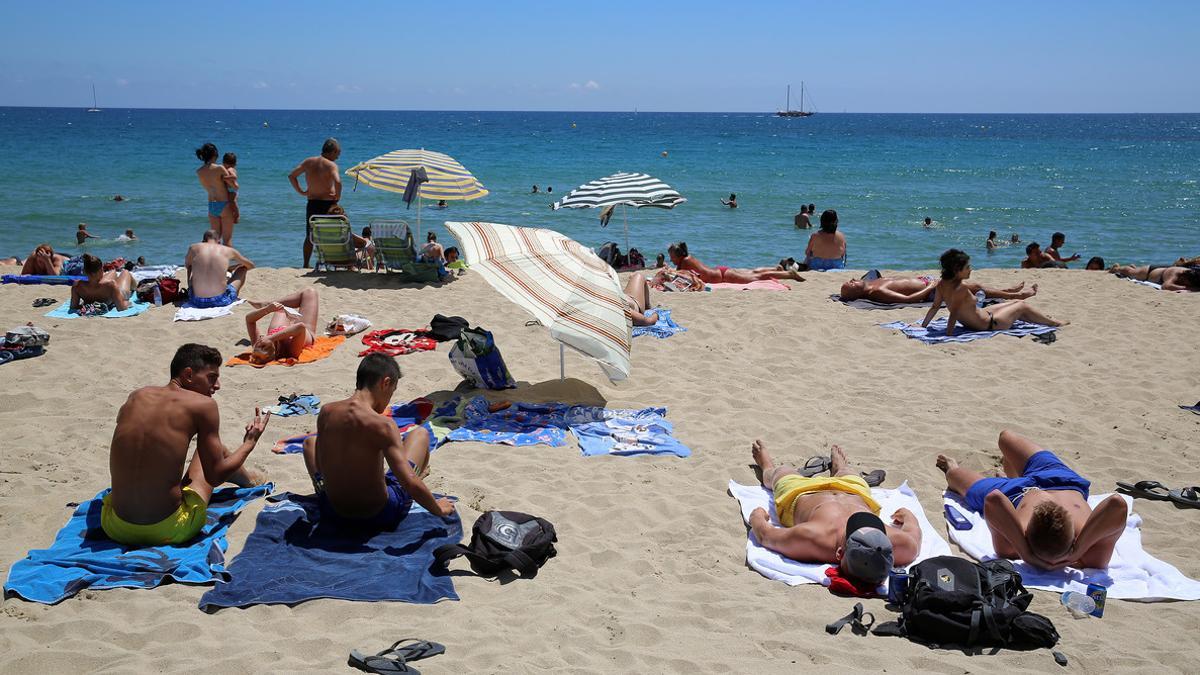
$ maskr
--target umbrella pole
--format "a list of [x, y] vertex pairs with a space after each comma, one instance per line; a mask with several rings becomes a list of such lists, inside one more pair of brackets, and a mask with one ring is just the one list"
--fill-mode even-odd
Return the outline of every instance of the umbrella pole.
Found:
[[560, 381], [565, 380], [565, 349], [564, 345], [560, 342]]
[[417, 246], [419, 247], [421, 244], [421, 216], [422, 198], [418, 189], [418, 200], [417, 223]]
[[629, 205], [622, 204], [623, 209], [624, 227], [626, 247], [626, 254], [628, 254], [629, 248], [629, 241], [628, 218], [627, 210]]

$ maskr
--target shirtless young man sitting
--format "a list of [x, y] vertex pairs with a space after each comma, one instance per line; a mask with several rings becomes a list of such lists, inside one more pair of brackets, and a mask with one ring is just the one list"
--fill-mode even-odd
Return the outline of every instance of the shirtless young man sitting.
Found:
[[[348, 399], [323, 405], [317, 419], [317, 435], [306, 440], [304, 447], [305, 464], [320, 500], [322, 516], [346, 528], [378, 531], [393, 530], [407, 514], [413, 500], [434, 515], [448, 517], [454, 513], [454, 504], [446, 498], [436, 498], [419, 476], [426, 475], [429, 458], [429, 434], [423, 427], [417, 426], [402, 435], [391, 418], [384, 415], [396, 390], [401, 374], [394, 357], [373, 353], [363, 358], [357, 370], [355, 391]], [[384, 463], [391, 471], [385, 473]]]
[[[937, 280], [931, 276], [896, 278], [879, 277], [870, 281], [861, 279], [847, 281], [841, 286], [840, 299], [847, 301], [862, 299], [883, 303], [903, 304], [930, 301], [936, 293]], [[1024, 282], [1006, 289], [996, 289], [969, 281], [965, 283], [972, 295], [982, 290], [987, 298], [1024, 299], [1036, 295], [1038, 288], [1037, 284], [1033, 284], [1030, 290], [1024, 290]]]
[[953, 335], [959, 322], [969, 331], [987, 331], [1008, 329], [1018, 320], [1052, 326], [1062, 326], [1070, 323], [1058, 321], [1040, 312], [1023, 300], [1011, 300], [984, 308], [977, 307], [975, 297], [966, 282], [971, 273], [970, 257], [960, 249], [949, 249], [941, 256], [942, 280], [937, 286], [932, 305], [921, 325], [928, 327], [944, 302], [949, 312], [946, 330], [947, 337]]
[[1108, 272], [1124, 278], [1128, 278], [1160, 284], [1163, 290], [1179, 292], [1200, 292], [1200, 268], [1162, 265], [1138, 266], [1129, 265], [1125, 266], [1114, 265]]
[[985, 477], [979, 472], [961, 467], [954, 459], [939, 454], [935, 465], [945, 473], [949, 489], [963, 497], [970, 508], [983, 514], [991, 533], [995, 551], [1002, 557], [1022, 560], [1048, 571], [1067, 567], [1107, 569], [1116, 543], [1126, 526], [1127, 506], [1121, 495], [1111, 495], [1093, 510], [1087, 503], [1090, 482], [1068, 467], [1050, 451], [1013, 432], [1001, 431], [998, 441], [1005, 477]]
[[773, 268], [738, 269], [725, 266], [718, 266], [714, 269], [708, 267], [694, 257], [690, 256], [685, 242], [679, 242], [668, 246], [668, 254], [673, 264], [679, 269], [694, 272], [704, 283], [730, 283], [745, 284], [760, 280], [777, 279], [790, 279], [798, 281], [805, 281], [797, 271]]
[[836, 445], [832, 447], [830, 475], [805, 478], [793, 467], [776, 465], [760, 440], [752, 444], [752, 457], [762, 471], [762, 484], [773, 491], [776, 510], [783, 527], [773, 525], [766, 510], [758, 507], [750, 516], [751, 531], [764, 547], [800, 562], [838, 564], [843, 575], [860, 583], [875, 586], [881, 584], [893, 567], [905, 566], [914, 561], [920, 549], [922, 534], [916, 516], [907, 509], [896, 510], [887, 526], [879, 517], [880, 506], [871, 496], [870, 489], [864, 479], [850, 470], [845, 453]]
[[[207, 505], [215, 488], [226, 481], [245, 486], [261, 482], [261, 477], [248, 475], [242, 466], [267, 425], [269, 417], [256, 410], [254, 419], [246, 425], [243, 444], [230, 454], [220, 440], [219, 410], [212, 396], [219, 388], [219, 369], [223, 359], [217, 349], [197, 344], [185, 344], [178, 349], [170, 365], [171, 381], [165, 386], [147, 386], [133, 392], [119, 410], [110, 450], [111, 491], [103, 500], [101, 526], [110, 539], [133, 547], [185, 543], [202, 531], [207, 519]], [[196, 438], [196, 450], [188, 464], [188, 451], [192, 439]]]
[[78, 312], [86, 305], [101, 303], [109, 308], [121, 311], [128, 309], [135, 285], [132, 275], [126, 270], [104, 272], [103, 263], [97, 256], [85, 253], [82, 257], [83, 266], [87, 279], [75, 282], [72, 286], [70, 306], [71, 311]]
[[[218, 243], [219, 234], [214, 230], [208, 230], [203, 236], [202, 242], [190, 245], [185, 258], [185, 268], [187, 273], [189, 298], [193, 306], [200, 308], [225, 307], [236, 301], [246, 280], [247, 272], [255, 267], [254, 263], [231, 247]], [[227, 276], [230, 261], [237, 262], [236, 268]]]
[[[309, 267], [313, 248], [311, 237], [311, 217], [315, 215], [327, 215], [340, 199], [342, 187], [340, 172], [336, 161], [340, 155], [340, 145], [335, 138], [327, 138], [323, 145], [321, 155], [306, 158], [290, 172], [288, 178], [296, 192], [307, 198], [306, 213], [306, 234], [303, 247], [304, 267]], [[298, 178], [302, 175], [306, 178], [306, 187], [301, 188]]]

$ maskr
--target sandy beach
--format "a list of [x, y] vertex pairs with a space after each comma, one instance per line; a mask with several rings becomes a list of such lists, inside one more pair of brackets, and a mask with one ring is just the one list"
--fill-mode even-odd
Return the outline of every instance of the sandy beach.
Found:
[[[206, 587], [168, 585], [152, 590], [85, 591], [53, 607], [6, 599], [0, 619], [0, 672], [324, 672], [344, 670], [349, 650], [375, 651], [403, 637], [421, 637], [446, 644], [447, 654], [416, 664], [422, 672], [795, 672], [799, 671], [1058, 672], [1048, 650], [971, 657], [894, 638], [825, 634], [824, 625], [846, 614], [855, 603], [814, 585], [791, 587], [765, 578], [745, 566], [746, 531], [727, 482], [754, 483], [749, 443], [761, 437], [780, 460], [799, 462], [838, 443], [861, 469], [886, 468], [888, 488], [909, 480], [929, 519], [945, 534], [940, 498], [945, 482], [933, 459], [941, 451], [985, 472], [998, 467], [997, 434], [1010, 427], [1053, 449], [1091, 481], [1093, 494], [1113, 491], [1115, 481], [1153, 479], [1175, 488], [1198, 484], [1200, 417], [1176, 407], [1199, 399], [1200, 297], [1160, 292], [1099, 272], [980, 269], [973, 277], [988, 284], [1039, 283], [1034, 305], [1070, 323], [1051, 346], [1005, 336], [962, 345], [927, 346], [875, 324], [921, 318], [924, 308], [862, 312], [828, 300], [852, 272], [810, 273], [789, 292], [723, 292], [654, 295], [688, 331], [666, 340], [635, 339], [630, 380], [612, 386], [594, 363], [568, 352], [566, 381], [558, 381], [558, 344], [474, 272], [441, 287], [406, 287], [383, 275], [256, 269], [242, 295], [266, 300], [311, 284], [320, 291], [322, 323], [336, 313], [363, 313], [379, 328], [422, 328], [434, 314], [460, 315], [493, 332], [519, 388], [487, 395], [498, 400], [555, 400], [621, 407], [666, 406], [678, 437], [693, 450], [693, 457], [582, 457], [574, 441], [562, 448], [450, 443], [433, 454], [429, 484], [436, 491], [456, 495], [466, 530], [484, 509], [509, 509], [541, 515], [557, 526], [559, 554], [533, 579], [500, 583], [466, 575], [454, 578], [461, 601], [427, 605], [329, 601], [203, 613], [196, 606]], [[168, 381], [168, 363], [179, 344], [199, 341], [232, 356], [244, 334], [245, 304], [223, 319], [173, 324], [171, 307], [128, 319], [49, 320], [30, 304], [37, 297], [69, 298], [66, 287], [10, 286], [0, 289], [4, 329], [32, 321], [53, 335], [46, 355], [0, 367], [0, 574], [33, 548], [46, 548], [71, 512], [65, 504], [88, 499], [108, 485], [108, 447], [117, 410], [132, 389]], [[1110, 601], [1103, 619], [1073, 620], [1054, 593], [1036, 591], [1032, 609], [1054, 620], [1071, 672], [1194, 672], [1200, 617], [1196, 603]], [[311, 392], [330, 402], [352, 392], [359, 340], [354, 337], [324, 361], [290, 368], [223, 368], [219, 402], [224, 443], [235, 447], [254, 407], [286, 394]], [[1138, 499], [1145, 549], [1199, 579], [1200, 512]], [[274, 418], [248, 464], [268, 472], [277, 490], [310, 491], [301, 457], [270, 453], [274, 440], [315, 428], [315, 417]], [[442, 345], [438, 350], [398, 358], [404, 373], [395, 403], [423, 395], [444, 401], [460, 384]], [[264, 503], [247, 507], [230, 530], [228, 560], [237, 557]], [[880, 621], [895, 617], [880, 599], [865, 602]]]

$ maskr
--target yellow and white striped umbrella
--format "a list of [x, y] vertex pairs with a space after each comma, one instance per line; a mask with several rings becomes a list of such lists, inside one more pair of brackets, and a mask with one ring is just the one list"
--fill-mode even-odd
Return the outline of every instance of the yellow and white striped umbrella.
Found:
[[347, 170], [346, 174], [367, 185], [392, 192], [404, 193], [412, 171], [418, 168], [425, 168], [429, 181], [420, 185], [419, 194], [423, 199], [438, 200], [471, 200], [487, 196], [488, 190], [460, 163], [448, 155], [423, 149], [405, 149], [393, 151], [356, 165]]

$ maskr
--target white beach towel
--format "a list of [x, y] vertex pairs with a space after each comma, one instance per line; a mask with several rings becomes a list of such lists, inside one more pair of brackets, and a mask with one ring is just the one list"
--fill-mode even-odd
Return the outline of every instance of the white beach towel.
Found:
[[[762, 547], [751, 532], [746, 545], [747, 564], [767, 578], [793, 585], [812, 583], [829, 583], [825, 571], [830, 565], [798, 562]], [[881, 515], [886, 519], [899, 508], [907, 508], [916, 515], [922, 534], [921, 549], [915, 562], [934, 556], [951, 554], [949, 545], [927, 519], [915, 494], [906, 482], [895, 489], [872, 488], [872, 497], [881, 504]], [[760, 485], [741, 485], [731, 480], [728, 487], [729, 491], [740, 503], [743, 520], [748, 524], [751, 512], [760, 507], [768, 510], [772, 523], [779, 525], [779, 520], [775, 512], [773, 493]]]
[[149, 279], [155, 279], [161, 276], [174, 277], [178, 268], [176, 265], [156, 265], [152, 266], [142, 266], [136, 267], [130, 272], [136, 283]]
[[231, 308], [246, 301], [243, 299], [239, 299], [229, 305], [221, 307], [205, 308], [197, 308], [186, 302], [179, 308], [174, 316], [174, 321], [198, 321], [223, 317], [232, 314]]
[[[1200, 600], [1200, 583], [1185, 576], [1176, 567], [1150, 556], [1142, 547], [1140, 531], [1141, 517], [1133, 512], [1133, 499], [1123, 494], [1129, 508], [1125, 532], [1118, 540], [1108, 570], [1067, 568], [1061, 571], [1044, 571], [1019, 561], [1015, 563], [1027, 588], [1059, 592], [1074, 591], [1084, 593], [1088, 583], [1097, 583], [1108, 587], [1107, 598], [1114, 599], [1150, 601], [1170, 599], [1179, 600]], [[972, 522], [973, 528], [966, 530], [947, 529], [951, 538], [965, 553], [981, 561], [997, 557], [994, 549], [990, 532], [981, 513], [970, 510], [954, 493], [946, 492], [944, 502], [953, 505]], [[1090, 496], [1089, 503], [1093, 508], [1110, 494]]]

